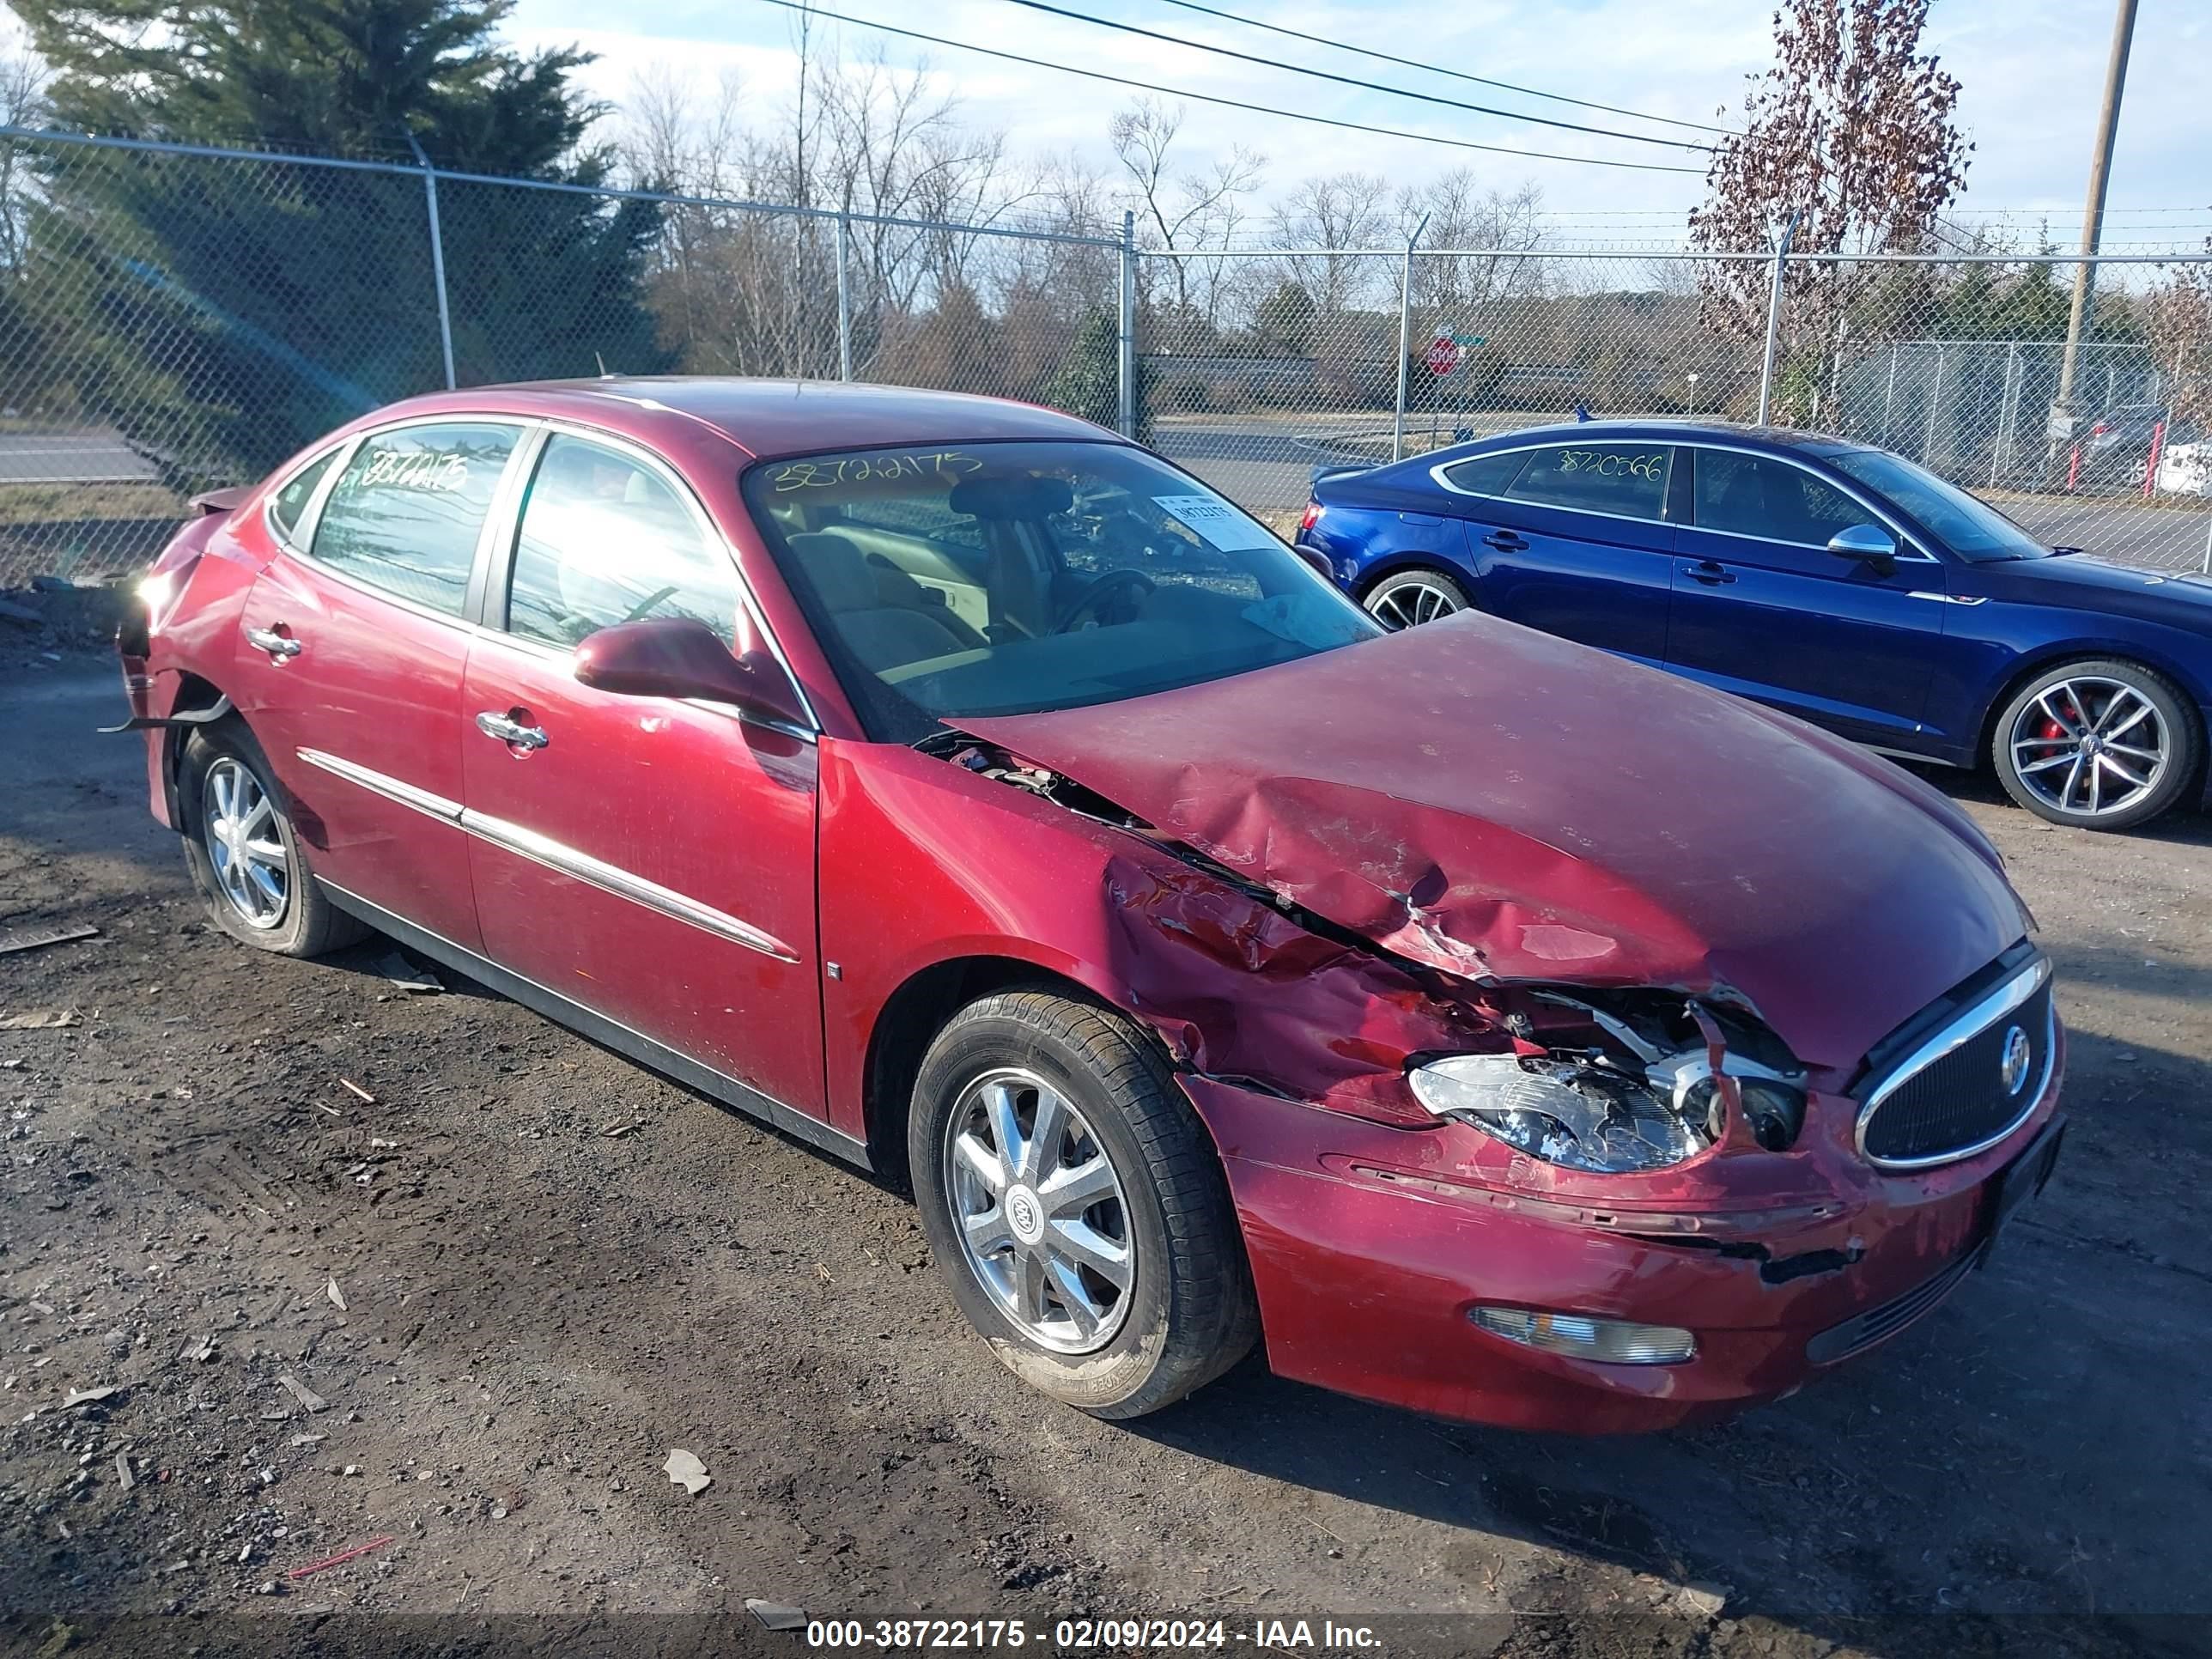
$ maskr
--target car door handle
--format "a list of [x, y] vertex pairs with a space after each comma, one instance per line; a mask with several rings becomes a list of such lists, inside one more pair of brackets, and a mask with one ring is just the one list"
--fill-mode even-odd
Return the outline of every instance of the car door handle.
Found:
[[274, 659], [286, 659], [298, 656], [304, 648], [302, 643], [288, 634], [273, 629], [248, 628], [244, 635], [250, 645], [267, 653]]
[[1734, 583], [1738, 578], [1717, 561], [1706, 560], [1689, 567], [1686, 573], [1695, 580], [1707, 586], [1718, 586]]
[[1497, 550], [1508, 552], [1525, 550], [1529, 544], [1525, 538], [1510, 531], [1496, 531], [1483, 538], [1485, 544]]
[[476, 715], [476, 726], [484, 734], [514, 746], [532, 750], [546, 748], [550, 739], [542, 728], [526, 725], [497, 711], [482, 711]]

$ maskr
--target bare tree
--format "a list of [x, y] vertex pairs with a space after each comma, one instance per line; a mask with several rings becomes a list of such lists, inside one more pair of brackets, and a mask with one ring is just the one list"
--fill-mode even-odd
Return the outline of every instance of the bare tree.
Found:
[[1424, 185], [1402, 187], [1396, 198], [1393, 240], [1403, 242], [1426, 217], [1420, 246], [1436, 251], [1414, 261], [1413, 299], [1417, 307], [1468, 309], [1498, 300], [1541, 291], [1546, 262], [1528, 256], [1541, 247], [1545, 240], [1542, 191], [1530, 180], [1510, 192], [1481, 189], [1471, 170], [1462, 167], [1443, 173]]
[[[2170, 387], [2166, 401], [2172, 416], [2200, 423], [2212, 422], [2212, 264], [2182, 264], [2146, 294], [2142, 309], [2154, 360]], [[2212, 257], [2212, 239], [2207, 239], [2203, 252]]]
[[[43, 125], [46, 117], [45, 90], [48, 76], [45, 66], [21, 41], [0, 36], [0, 126], [33, 128]], [[0, 273], [17, 271], [25, 255], [29, 185], [27, 154], [14, 141], [0, 139]]]
[[[1689, 215], [1690, 246], [1704, 251], [1744, 252], [1768, 246], [1770, 234], [1794, 216], [1802, 216], [1793, 246], [1799, 252], [1839, 253], [1923, 250], [1964, 179], [1972, 149], [1953, 122], [1960, 83], [1919, 49], [1929, 0], [1791, 0], [1775, 15], [1776, 62], [1746, 94], [1742, 131], [1720, 139], [1709, 172], [1706, 202]], [[1803, 414], [1841, 367], [1848, 331], [1864, 340], [1880, 324], [1864, 316], [1852, 327], [1854, 304], [1877, 286], [1897, 287], [1876, 265], [1827, 264], [1792, 271], [1784, 313], [1790, 349], [1784, 408]], [[1709, 265], [1702, 284], [1708, 321], [1724, 331], [1750, 337], [1765, 330], [1768, 273], [1753, 263]]]
[[[1244, 199], [1258, 189], [1265, 167], [1265, 157], [1237, 145], [1206, 171], [1177, 170], [1173, 157], [1185, 116], [1184, 109], [1146, 98], [1113, 115], [1109, 129], [1109, 141], [1128, 181], [1126, 198], [1139, 221], [1142, 245], [1170, 252], [1187, 253], [1228, 248], [1245, 222]], [[1182, 327], [1201, 321], [1209, 334], [1217, 325], [1222, 260], [1166, 259], [1176, 318]]]

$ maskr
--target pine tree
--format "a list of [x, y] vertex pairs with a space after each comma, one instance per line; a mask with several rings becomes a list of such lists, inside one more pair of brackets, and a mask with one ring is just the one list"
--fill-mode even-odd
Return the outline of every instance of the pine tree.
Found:
[[[10, 0], [55, 76], [47, 94], [56, 125], [97, 133], [267, 149], [272, 159], [246, 162], [55, 147], [28, 236], [40, 329], [54, 357], [68, 356], [79, 397], [179, 483], [256, 477], [331, 425], [387, 400], [444, 384], [426, 196], [419, 176], [306, 167], [275, 159], [287, 151], [407, 162], [411, 137], [441, 169], [599, 185], [610, 161], [583, 142], [599, 111], [568, 84], [587, 57], [575, 51], [515, 54], [492, 38], [512, 0]], [[529, 379], [665, 368], [640, 291], [643, 250], [659, 226], [655, 207], [581, 194], [442, 180], [441, 222], [459, 382]]]

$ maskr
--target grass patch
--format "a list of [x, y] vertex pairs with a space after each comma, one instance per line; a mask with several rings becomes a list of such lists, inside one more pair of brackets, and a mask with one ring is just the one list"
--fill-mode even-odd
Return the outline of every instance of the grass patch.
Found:
[[167, 488], [151, 483], [0, 483], [0, 526], [49, 523], [60, 521], [182, 518], [186, 512], [185, 502]]

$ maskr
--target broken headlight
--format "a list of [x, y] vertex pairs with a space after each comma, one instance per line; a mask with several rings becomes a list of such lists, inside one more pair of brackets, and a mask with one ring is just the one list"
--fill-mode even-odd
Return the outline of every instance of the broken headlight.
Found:
[[[1660, 1170], [1692, 1157], [1729, 1135], [1728, 1093], [1740, 1107], [1743, 1136], [1765, 1151], [1781, 1151], [1794, 1144], [1802, 1128], [1806, 1107], [1803, 1071], [1771, 1035], [1736, 1013], [1724, 1016], [1689, 1003], [1667, 1004], [1639, 993], [1610, 1010], [1583, 998], [1545, 988], [1507, 1022], [1525, 1041], [1542, 1043], [1545, 1053], [1462, 1054], [1413, 1066], [1408, 1076], [1414, 1095], [1431, 1113], [1468, 1123], [1528, 1155], [1566, 1167], [1604, 1174]], [[1734, 1089], [1723, 1091], [1715, 1077], [1715, 1056]]]
[[1708, 1121], [1695, 1121], [1647, 1083], [1607, 1068], [1507, 1054], [1466, 1054], [1437, 1060], [1412, 1069], [1408, 1079], [1416, 1097], [1434, 1115], [1465, 1121], [1528, 1155], [1571, 1168], [1605, 1174], [1650, 1170], [1677, 1164], [1705, 1149], [1715, 1139]]

